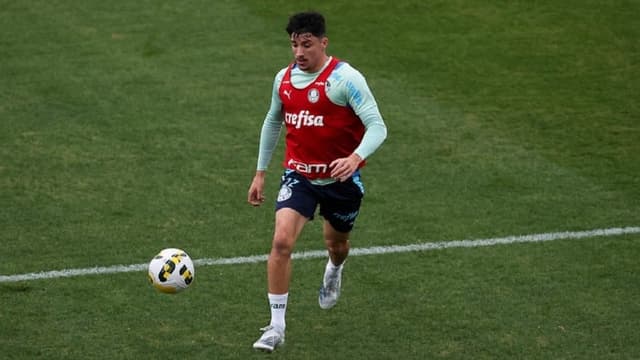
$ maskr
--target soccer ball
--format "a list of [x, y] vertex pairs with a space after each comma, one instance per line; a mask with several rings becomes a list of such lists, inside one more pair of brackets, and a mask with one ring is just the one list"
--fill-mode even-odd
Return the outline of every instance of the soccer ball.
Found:
[[160, 251], [150, 262], [148, 268], [148, 278], [150, 283], [159, 291], [165, 293], [177, 293], [187, 288], [193, 283], [195, 275], [195, 269], [192, 260], [186, 252], [180, 249], [174, 248], [168, 248]]

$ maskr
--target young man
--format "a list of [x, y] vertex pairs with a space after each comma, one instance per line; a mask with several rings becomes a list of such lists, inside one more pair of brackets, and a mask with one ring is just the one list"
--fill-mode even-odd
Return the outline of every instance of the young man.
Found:
[[294, 62], [277, 73], [274, 82], [270, 108], [262, 125], [256, 173], [248, 190], [248, 203], [258, 207], [264, 200], [263, 193], [266, 169], [272, 157], [282, 126], [286, 127], [286, 147], [283, 165], [285, 169], [276, 203], [275, 226], [271, 250], [267, 263], [268, 283], [268, 295], [271, 311], [271, 323], [262, 330], [263, 334], [252, 346], [257, 349], [271, 351], [284, 342], [286, 312], [291, 271], [291, 255], [296, 241], [306, 223], [313, 218], [317, 207], [323, 219], [323, 236], [329, 256], [318, 298], [320, 307], [327, 310], [335, 305], [340, 294], [342, 270], [349, 251], [349, 234], [357, 217], [364, 192], [359, 169], [365, 165], [365, 160], [385, 141], [387, 130], [375, 100], [363, 75], [346, 63], [326, 54], [328, 39], [325, 33], [325, 19], [320, 13], [303, 11], [290, 17], [286, 30], [289, 36]]

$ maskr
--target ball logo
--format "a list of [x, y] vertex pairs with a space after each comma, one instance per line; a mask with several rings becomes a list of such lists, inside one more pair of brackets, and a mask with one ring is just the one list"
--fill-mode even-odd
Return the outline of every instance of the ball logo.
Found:
[[313, 88], [309, 90], [307, 96], [308, 100], [310, 103], [314, 103], [318, 102], [320, 96], [319, 91], [315, 88]]
[[180, 270], [179, 272], [182, 277], [187, 285], [190, 285], [193, 280], [193, 275], [186, 265], [183, 265]]
[[[171, 274], [175, 271], [177, 265], [181, 262], [182, 258], [188, 256], [184, 253], [175, 253], [167, 260], [159, 272], [158, 277], [161, 282], [166, 282]], [[184, 276], [185, 270], [187, 270], [185, 265], [180, 269], [180, 273], [184, 278], [189, 280], [186, 284], [190, 283], [190, 273]], [[162, 258], [162, 256], [156, 256], [156, 258]]]

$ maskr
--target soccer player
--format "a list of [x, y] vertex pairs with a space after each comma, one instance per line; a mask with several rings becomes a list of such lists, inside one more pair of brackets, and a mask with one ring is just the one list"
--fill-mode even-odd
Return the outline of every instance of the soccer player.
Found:
[[286, 30], [288, 34], [294, 59], [292, 63], [278, 72], [274, 81], [270, 107], [263, 122], [260, 138], [257, 169], [248, 192], [248, 203], [258, 207], [264, 200], [263, 193], [266, 169], [271, 159], [282, 127], [286, 128], [285, 151], [283, 164], [285, 168], [275, 206], [275, 226], [271, 249], [267, 264], [268, 296], [272, 320], [252, 347], [270, 352], [285, 341], [285, 321], [291, 272], [291, 255], [296, 241], [306, 223], [313, 218], [317, 207], [323, 219], [323, 237], [329, 256], [318, 298], [321, 309], [331, 309], [339, 299], [343, 266], [349, 252], [349, 235], [359, 211], [364, 191], [359, 169], [365, 165], [365, 161], [383, 142], [387, 135], [387, 129], [376, 102], [363, 75], [347, 63], [327, 54], [328, 39], [325, 33], [325, 18], [318, 12], [301, 12], [290, 17]]

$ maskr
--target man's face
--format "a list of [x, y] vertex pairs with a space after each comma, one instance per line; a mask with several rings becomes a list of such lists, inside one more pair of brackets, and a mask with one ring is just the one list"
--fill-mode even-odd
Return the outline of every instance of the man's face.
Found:
[[296, 63], [300, 69], [306, 72], [315, 72], [321, 69], [326, 59], [326, 55], [325, 51], [329, 40], [325, 37], [317, 37], [309, 33], [292, 33], [291, 38], [291, 49]]

